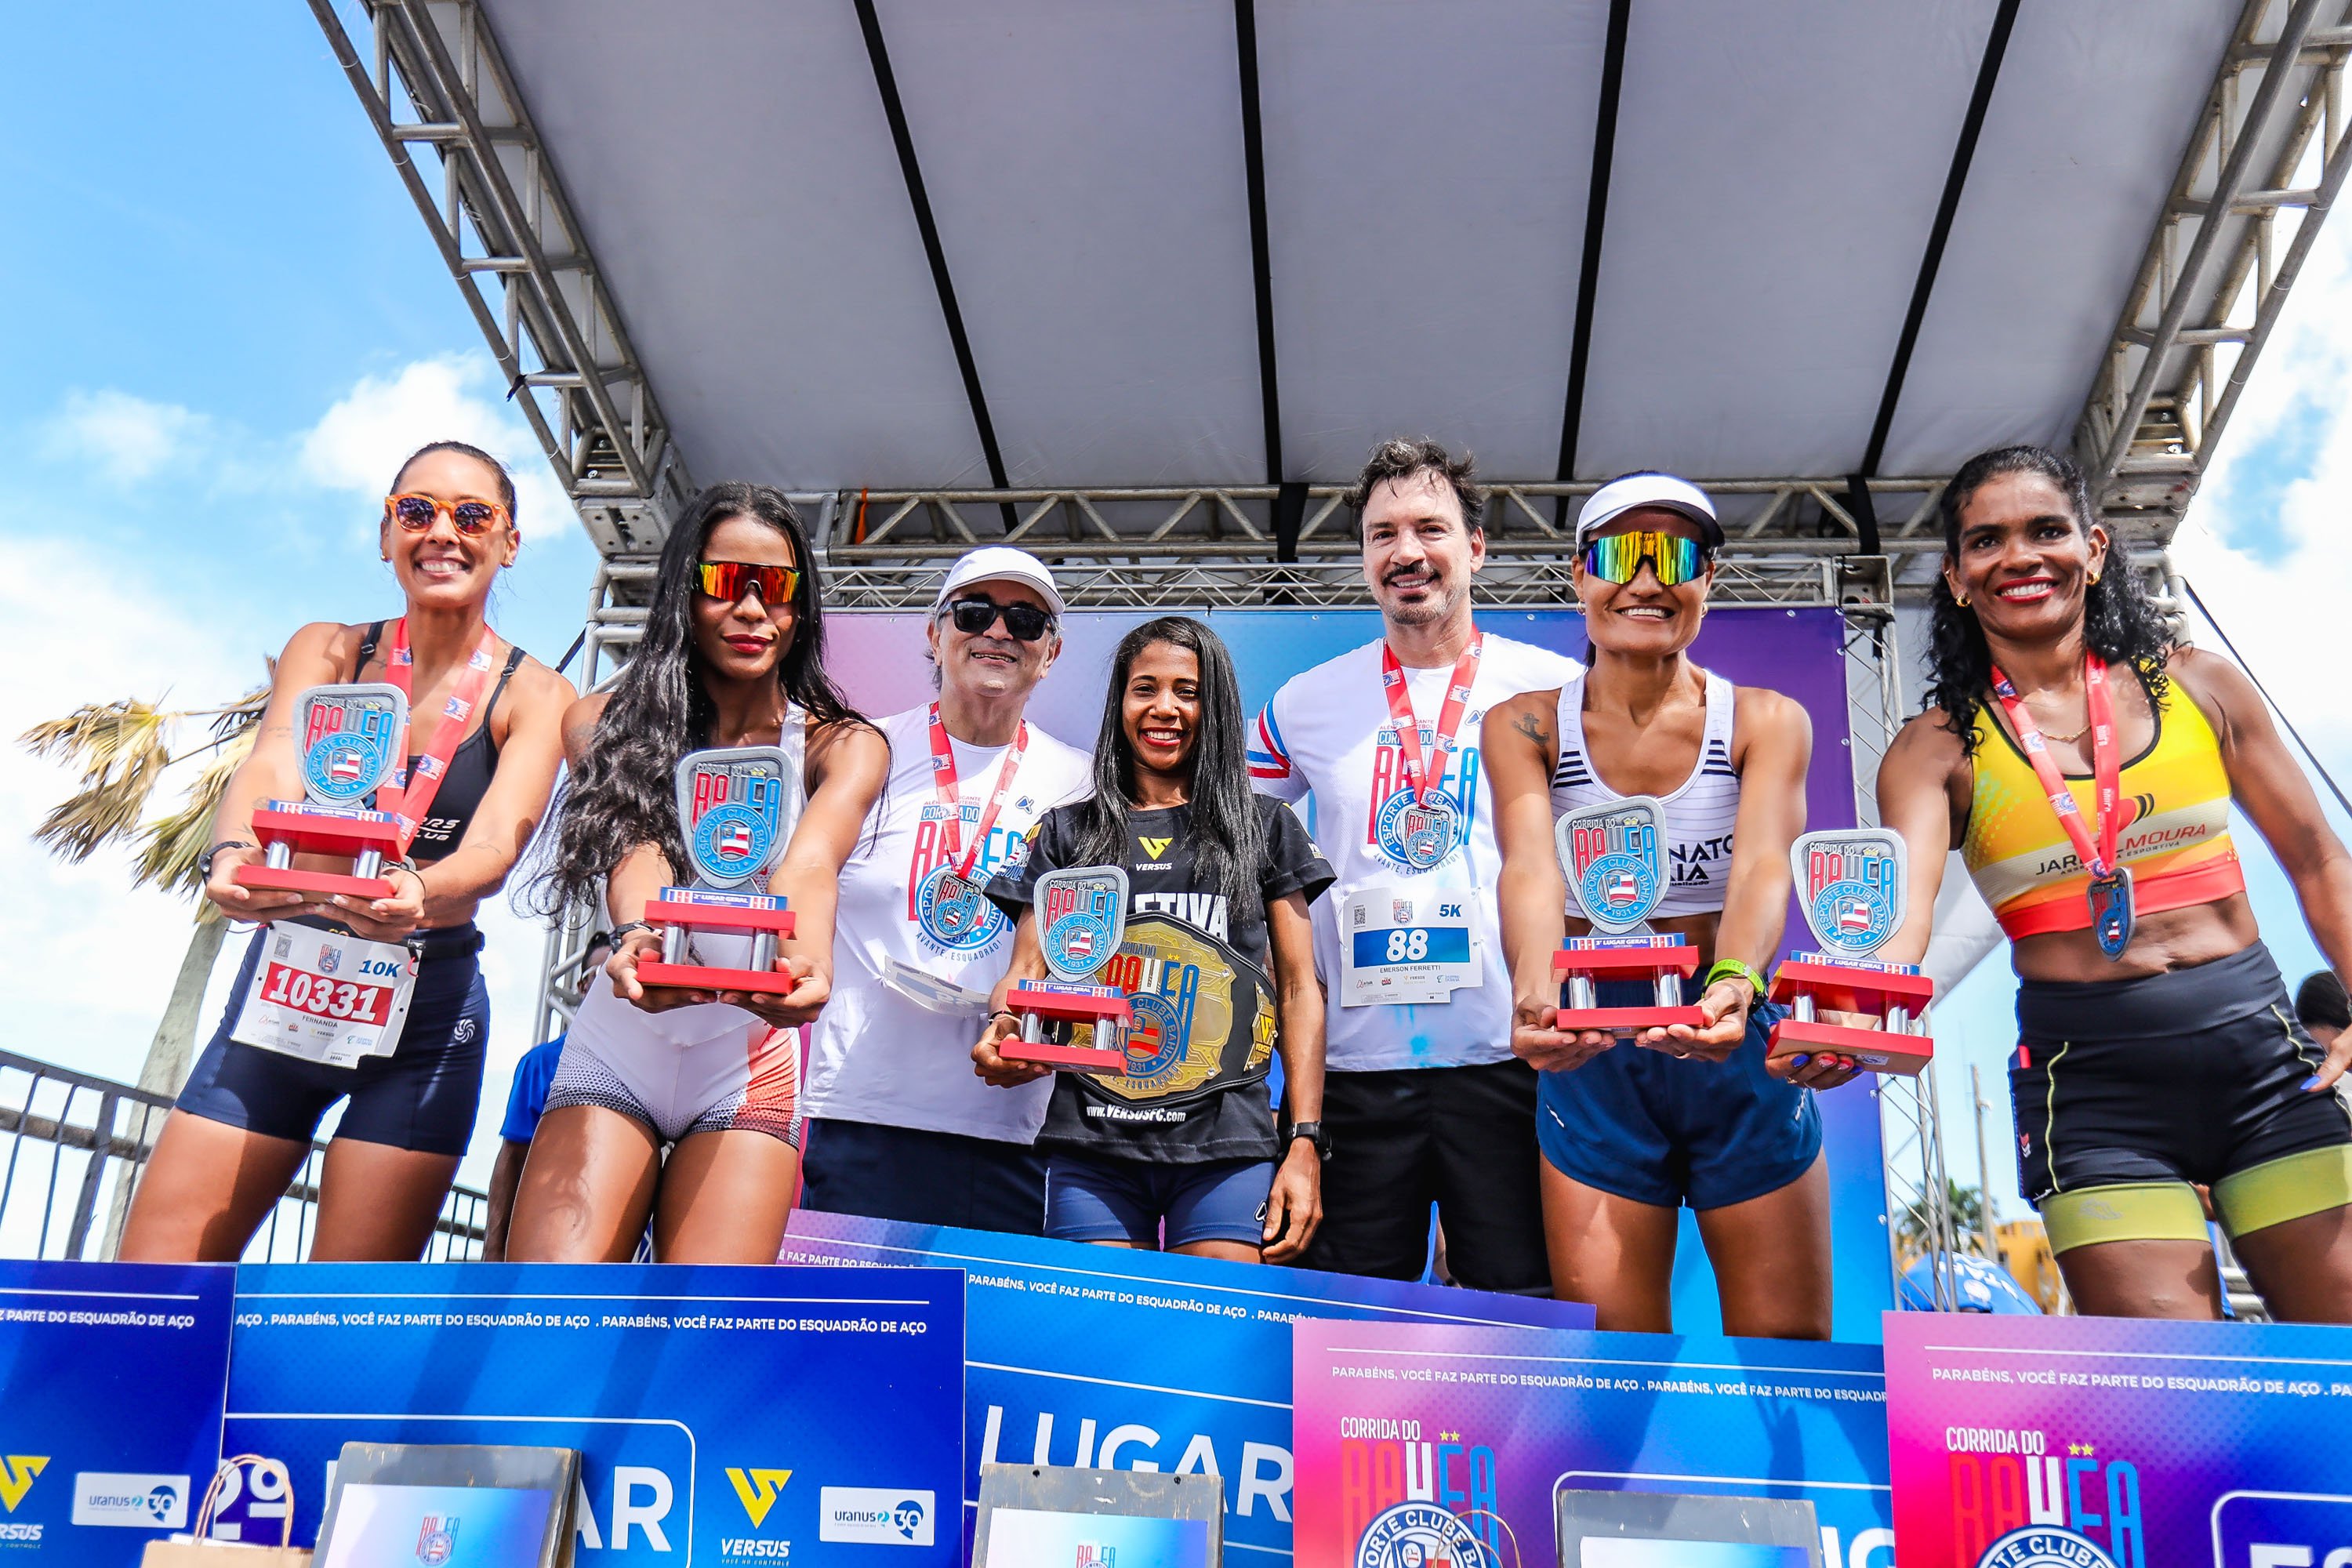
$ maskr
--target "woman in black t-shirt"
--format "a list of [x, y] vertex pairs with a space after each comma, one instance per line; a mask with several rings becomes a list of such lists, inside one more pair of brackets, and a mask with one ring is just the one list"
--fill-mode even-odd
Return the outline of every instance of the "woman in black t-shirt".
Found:
[[[1168, 616], [1136, 628], [1118, 646], [1096, 758], [1096, 797], [1050, 811], [987, 889], [1018, 921], [1012, 967], [995, 991], [988, 1030], [972, 1052], [978, 1076], [1001, 1088], [1030, 1082], [1053, 1069], [1003, 1059], [996, 1048], [1019, 1028], [1003, 1001], [1013, 982], [1047, 978], [1031, 905], [1038, 876], [1072, 866], [1120, 865], [1129, 878], [1132, 900], [1123, 940], [1095, 977], [1129, 992], [1134, 1014], [1125, 1078], [1061, 1074], [1038, 1142], [1048, 1153], [1046, 1234], [1058, 1238], [1249, 1261], [1289, 1262], [1304, 1248], [1319, 1221], [1324, 1001], [1314, 972], [1308, 904], [1334, 878], [1295, 814], [1248, 786], [1242, 709], [1230, 653], [1204, 624]], [[1278, 1048], [1285, 1067], [1284, 1118], [1278, 1129], [1262, 1086]]]

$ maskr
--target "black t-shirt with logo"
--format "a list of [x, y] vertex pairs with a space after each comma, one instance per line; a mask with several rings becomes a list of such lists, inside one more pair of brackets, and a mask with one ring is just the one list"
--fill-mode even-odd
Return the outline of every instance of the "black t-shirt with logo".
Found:
[[[1187, 806], [1130, 812], [1126, 856], [1131, 903], [1124, 936], [1117, 952], [1092, 978], [1128, 989], [1135, 1013], [1125, 1079], [1069, 1072], [1058, 1075], [1038, 1146], [1168, 1163], [1275, 1157], [1280, 1149], [1268, 1101], [1261, 1090], [1276, 1047], [1276, 1008], [1263, 907], [1231, 910], [1221, 889], [1197, 881]], [[1335, 878], [1297, 816], [1277, 801], [1255, 796], [1265, 851], [1256, 872], [1263, 902], [1297, 892], [1312, 901]], [[986, 890], [1014, 915], [1034, 902], [1036, 878], [1075, 865], [1089, 805], [1082, 803], [1051, 810], [1037, 823], [1026, 858], [1000, 870]]]

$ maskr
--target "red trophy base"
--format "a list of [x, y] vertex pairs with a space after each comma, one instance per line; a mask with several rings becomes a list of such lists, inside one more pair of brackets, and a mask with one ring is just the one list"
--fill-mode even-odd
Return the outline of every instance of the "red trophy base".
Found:
[[[706, 930], [735, 931], [788, 939], [796, 930], [796, 918], [781, 896], [735, 893], [672, 887], [646, 904], [643, 918], [649, 924], [664, 930], [666, 951], [672, 933]], [[800, 984], [796, 976], [770, 968], [735, 969], [657, 961], [639, 962], [636, 973], [640, 984], [770, 995], [788, 994]]]
[[[1885, 1016], [1893, 1009], [1916, 1017], [1933, 998], [1933, 982], [1909, 966], [1825, 961], [1819, 954], [1790, 955], [1775, 973], [1769, 1000], [1789, 1005], [1806, 999], [1814, 1008]], [[1798, 1054], [1832, 1053], [1853, 1056], [1865, 1070], [1915, 1077], [1933, 1061], [1933, 1039], [1899, 1029], [1872, 1029], [1791, 1016], [1774, 1026], [1769, 1037], [1768, 1062]]]
[[[1008, 992], [1006, 1008], [1019, 1016], [1076, 1024], [1129, 1026], [1133, 1019], [1129, 996], [1118, 987], [1056, 982], [1041, 983], [1018, 981]], [[1125, 1048], [1068, 1045], [1049, 1041], [1026, 1040], [1017, 1037], [999, 1043], [998, 1054], [1007, 1060], [1110, 1076], [1126, 1076]]]
[[[266, 851], [284, 847], [287, 852], [357, 858], [369, 852], [396, 860], [401, 854], [399, 826], [391, 814], [354, 807], [320, 806], [297, 803], [269, 802], [253, 813], [252, 828]], [[263, 865], [236, 867], [230, 874], [235, 884], [257, 890], [282, 891], [323, 897], [339, 896], [371, 900], [394, 897], [395, 889], [390, 879]]]
[[[1657, 936], [1571, 938], [1555, 956], [1554, 972], [1566, 1003], [1572, 992], [1603, 981], [1644, 981], [1654, 986], [1664, 977], [1687, 978], [1697, 971], [1697, 949], [1680, 934]], [[1554, 1026], [1560, 1031], [1597, 1031], [1622, 1034], [1677, 1025], [1696, 1028], [1704, 1025], [1704, 1013], [1696, 1005], [1654, 1004], [1631, 1006], [1561, 1005]]]

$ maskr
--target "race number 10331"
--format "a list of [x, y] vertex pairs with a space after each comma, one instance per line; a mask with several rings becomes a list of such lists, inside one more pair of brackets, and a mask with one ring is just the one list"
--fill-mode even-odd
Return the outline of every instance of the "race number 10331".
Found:
[[257, 999], [324, 1019], [361, 1022], [382, 1026], [390, 1021], [393, 987], [315, 974], [275, 962], [268, 963]]

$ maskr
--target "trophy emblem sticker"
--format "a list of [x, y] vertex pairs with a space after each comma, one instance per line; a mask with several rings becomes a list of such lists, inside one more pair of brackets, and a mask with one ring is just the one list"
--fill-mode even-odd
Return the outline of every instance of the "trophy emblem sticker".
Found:
[[[687, 754], [676, 773], [677, 809], [695, 884], [666, 887], [645, 906], [644, 920], [662, 933], [661, 957], [639, 961], [637, 974], [643, 984], [728, 992], [789, 994], [798, 982], [776, 966], [780, 942], [793, 935], [796, 920], [783, 897], [767, 892], [765, 882], [789, 840], [797, 813], [787, 813], [797, 763], [779, 747], [713, 749]], [[748, 960], [740, 965], [698, 962], [697, 939], [707, 932], [748, 939]]]
[[1129, 889], [1125, 869], [1112, 865], [1056, 870], [1039, 877], [1035, 889], [1040, 945], [1046, 964], [1062, 981], [1083, 981], [1116, 951], [1125, 931]]
[[789, 760], [779, 747], [755, 747], [695, 752], [680, 761], [677, 782], [677, 807], [690, 860], [700, 881], [717, 889], [731, 888], [770, 869], [785, 844], [791, 824], [784, 819], [784, 803], [789, 792]]
[[1564, 815], [1556, 825], [1556, 847], [1572, 895], [1596, 930], [1608, 934], [1630, 932], [1641, 928], [1665, 891], [1663, 805], [1653, 797], [1636, 796], [1581, 808]]
[[315, 687], [303, 693], [296, 704], [294, 728], [301, 738], [300, 769], [307, 798], [322, 804], [349, 805], [361, 801], [385, 783], [404, 762], [398, 752], [407, 726], [406, 698], [399, 688], [383, 682]]
[[1891, 941], [1901, 922], [1905, 900], [1906, 866], [1903, 840], [1890, 829], [1829, 829], [1803, 835], [1791, 848], [1792, 868], [1803, 913], [1821, 949], [1842, 957], [1868, 958]]

